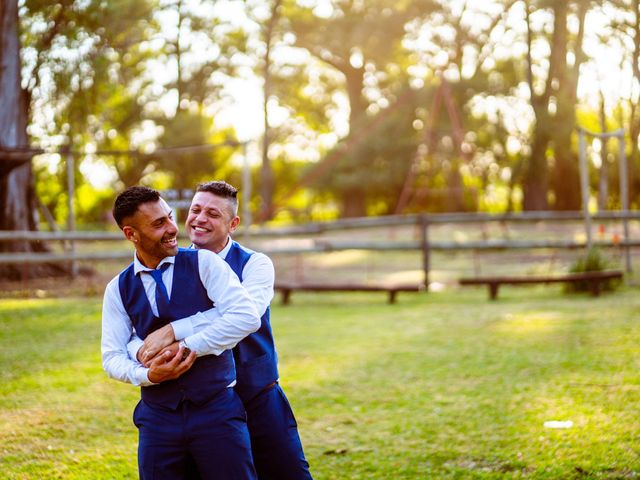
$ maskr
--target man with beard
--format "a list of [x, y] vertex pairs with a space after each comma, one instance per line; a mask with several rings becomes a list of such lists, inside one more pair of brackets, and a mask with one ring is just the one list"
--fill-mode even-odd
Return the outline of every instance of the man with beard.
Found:
[[[103, 367], [110, 377], [141, 386], [141, 399], [134, 412], [134, 422], [139, 430], [138, 464], [141, 479], [174, 479], [188, 478], [194, 465], [201, 479], [255, 479], [244, 407], [233, 387], [236, 377], [231, 349], [240, 340], [260, 327], [260, 319], [249, 296], [227, 264], [210, 251], [178, 249], [176, 238], [178, 231], [169, 206], [154, 189], [136, 186], [127, 189], [115, 198], [113, 217], [135, 249], [134, 261], [107, 285], [103, 303], [102, 348]], [[155, 331], [179, 319], [203, 322], [198, 332], [167, 345], [144, 367], [129, 358], [126, 345], [134, 334], [145, 339]], [[216, 312], [215, 324], [204, 314]]]
[[[230, 236], [239, 226], [237, 189], [223, 181], [214, 181], [198, 185], [186, 221], [186, 228], [194, 247], [200, 250], [206, 249], [216, 253], [229, 264], [247, 290], [261, 317], [261, 325], [258, 331], [245, 338], [233, 350], [237, 372], [237, 383], [236, 388], [246, 408], [254, 462], [260, 480], [310, 480], [309, 466], [305, 458], [294, 415], [287, 399], [278, 381], [277, 355], [270, 322], [270, 303], [274, 294], [274, 269], [271, 260], [264, 254], [252, 251], [232, 240]], [[196, 321], [185, 319], [171, 324], [149, 336], [144, 342], [133, 340], [129, 346], [129, 355], [146, 364], [166, 345], [201, 328]]]

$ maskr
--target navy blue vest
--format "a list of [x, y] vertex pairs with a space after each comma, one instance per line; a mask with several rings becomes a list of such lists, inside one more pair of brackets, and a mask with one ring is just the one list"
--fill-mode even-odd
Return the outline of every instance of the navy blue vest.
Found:
[[[153, 314], [140, 277], [134, 274], [133, 263], [119, 275], [119, 289], [124, 307], [130, 318], [139, 337], [143, 340], [150, 333], [174, 320], [189, 316], [212, 308], [213, 304], [200, 280], [197, 251], [180, 248], [175, 260], [173, 275], [173, 285], [169, 304], [170, 318], [158, 318]], [[190, 369], [177, 379], [141, 388], [141, 397], [147, 403], [176, 409], [181, 400], [188, 400], [196, 404], [205, 403], [235, 380], [234, 362], [232, 353], [228, 350], [220, 355], [207, 355], [198, 357]]]
[[[270, 322], [270, 306], [261, 318], [261, 325], [259, 329], [241, 341], [233, 350], [233, 355], [235, 359], [237, 375], [237, 383], [235, 389], [245, 404], [267, 386], [278, 379], [277, 355]], [[232, 245], [225, 259], [242, 283], [243, 279], [242, 273], [247, 262], [254, 252], [233, 241]]]

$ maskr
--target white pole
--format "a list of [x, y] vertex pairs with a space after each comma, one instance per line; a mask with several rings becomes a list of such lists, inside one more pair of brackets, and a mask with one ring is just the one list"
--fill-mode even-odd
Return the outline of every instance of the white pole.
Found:
[[630, 248], [628, 244], [629, 240], [629, 228], [627, 216], [629, 207], [628, 192], [628, 180], [627, 159], [626, 155], [624, 130], [622, 130], [619, 135], [619, 168], [620, 190], [621, 205], [623, 216], [624, 214], [623, 222], [625, 249], [626, 271], [631, 274], [632, 270], [632, 266], [630, 254]]
[[[66, 152], [66, 162], [67, 184], [68, 197], [67, 201], [68, 207], [68, 211], [67, 228], [69, 232], [74, 232], [76, 229], [74, 206], [73, 201], [75, 196], [74, 167], [74, 157], [69, 147]], [[70, 267], [71, 269], [71, 277], [76, 278], [78, 271], [78, 267], [77, 262], [71, 261]], [[75, 242], [71, 239], [69, 242], [69, 252], [73, 254], [75, 251]]]
[[252, 224], [252, 220], [250, 204], [252, 193], [252, 184], [250, 167], [249, 163], [247, 141], [242, 144], [243, 148], [243, 173], [242, 180], [243, 178], [242, 197], [242, 209], [243, 223], [247, 229]]
[[589, 211], [589, 194], [588, 173], [588, 169], [586, 157], [586, 149], [585, 132], [581, 129], [578, 130], [579, 136], [579, 161], [581, 185], [582, 203], [587, 243], [587, 250], [589, 251], [592, 246], [591, 223], [591, 219]]

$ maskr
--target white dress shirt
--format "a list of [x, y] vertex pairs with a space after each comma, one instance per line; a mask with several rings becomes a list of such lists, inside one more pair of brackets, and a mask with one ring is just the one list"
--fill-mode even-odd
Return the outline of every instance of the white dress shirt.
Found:
[[[206, 354], [219, 354], [228, 349], [232, 348], [242, 339], [260, 327], [260, 318], [248, 293], [241, 285], [237, 277], [226, 262], [212, 252], [205, 250], [198, 250], [198, 262], [200, 279], [215, 307], [204, 312], [199, 312], [184, 320], [203, 326], [176, 340], [184, 340], [188, 347], [199, 356]], [[142, 386], [152, 385], [148, 378], [148, 369], [128, 356], [127, 344], [135, 333], [134, 327], [123, 305], [119, 290], [118, 275], [110, 281], [105, 290], [103, 306], [102, 339], [101, 343], [103, 367], [111, 378]], [[153, 313], [157, 316], [157, 308], [155, 300], [155, 282], [145, 266], [134, 256], [134, 273], [140, 276]], [[173, 285], [173, 265], [176, 258], [171, 256], [162, 260], [158, 267], [167, 262], [171, 265], [163, 273], [162, 277], [170, 299]], [[212, 312], [215, 312], [215, 321], [212, 321]]]
[[[272, 261], [264, 253], [256, 252], [248, 259], [242, 273], [242, 285], [248, 293], [260, 316], [264, 314], [274, 296], [275, 271]], [[205, 329], [210, 322], [216, 322], [220, 314], [215, 308], [200, 314], [171, 322], [176, 340], [188, 339], [192, 335]], [[137, 358], [137, 352], [144, 342], [135, 334], [127, 346], [131, 360]], [[232, 240], [230, 236], [227, 245], [217, 255], [224, 260], [232, 247]], [[212, 349], [201, 354], [220, 354]]]

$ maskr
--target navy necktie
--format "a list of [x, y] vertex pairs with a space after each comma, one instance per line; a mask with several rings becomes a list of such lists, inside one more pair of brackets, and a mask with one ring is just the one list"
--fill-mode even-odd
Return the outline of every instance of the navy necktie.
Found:
[[162, 273], [172, 264], [168, 263], [164, 263], [159, 269], [149, 271], [156, 283], [156, 287], [155, 292], [158, 315], [161, 318], [169, 318], [169, 299], [167, 290], [162, 279]]

